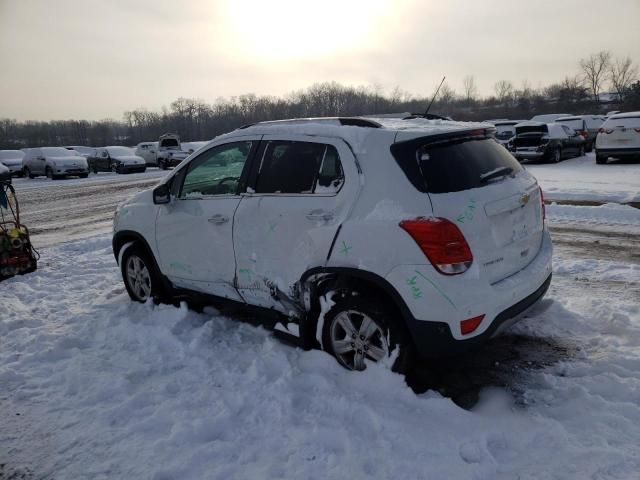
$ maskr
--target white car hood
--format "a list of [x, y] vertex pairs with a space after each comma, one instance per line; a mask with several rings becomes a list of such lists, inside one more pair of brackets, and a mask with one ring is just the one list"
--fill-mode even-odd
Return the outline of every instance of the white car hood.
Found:
[[6, 159], [0, 160], [0, 164], [3, 164], [8, 167], [9, 166], [13, 166], [22, 165], [23, 162], [21, 158], [13, 158], [11, 159]]
[[145, 164], [145, 160], [141, 157], [137, 156], [112, 156], [111, 158], [126, 165], [141, 165]]

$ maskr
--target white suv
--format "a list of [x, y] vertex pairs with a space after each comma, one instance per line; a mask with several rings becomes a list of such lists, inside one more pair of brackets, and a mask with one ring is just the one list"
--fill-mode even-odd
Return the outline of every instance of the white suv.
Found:
[[492, 138], [492, 125], [411, 118], [359, 118], [294, 119], [254, 124], [218, 137], [183, 163], [153, 190], [142, 192], [119, 207], [114, 220], [113, 248], [129, 295], [136, 301], [198, 296], [208, 300], [223, 299], [278, 312], [283, 320], [277, 328], [297, 337], [304, 348], [320, 347], [331, 353], [347, 368], [364, 369], [366, 359], [377, 361], [397, 351], [396, 367], [406, 361], [414, 351], [426, 357], [457, 351], [492, 337], [518, 319], [544, 295], [550, 283], [552, 247], [545, 221], [542, 194], [535, 178]]
[[605, 164], [609, 157], [620, 158], [640, 158], [640, 111], [612, 115], [603, 123], [598, 132], [595, 143], [596, 153], [596, 163], [601, 164]]

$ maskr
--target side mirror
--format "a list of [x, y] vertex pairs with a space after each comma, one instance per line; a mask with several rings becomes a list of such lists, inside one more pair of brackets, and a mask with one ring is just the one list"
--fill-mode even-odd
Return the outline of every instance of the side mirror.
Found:
[[163, 184], [156, 187], [153, 191], [153, 200], [154, 204], [166, 204], [170, 203], [170, 190], [168, 184]]

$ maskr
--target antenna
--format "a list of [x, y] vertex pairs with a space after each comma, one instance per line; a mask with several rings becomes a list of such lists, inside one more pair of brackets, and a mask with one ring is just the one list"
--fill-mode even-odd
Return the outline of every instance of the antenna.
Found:
[[446, 78], [446, 76], [443, 76], [443, 78], [429, 104], [424, 114], [425, 117], [428, 113], [440, 89]]

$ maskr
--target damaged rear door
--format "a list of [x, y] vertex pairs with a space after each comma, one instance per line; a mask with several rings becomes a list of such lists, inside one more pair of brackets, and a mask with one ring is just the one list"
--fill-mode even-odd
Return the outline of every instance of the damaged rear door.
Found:
[[292, 307], [290, 299], [297, 295], [293, 287], [307, 269], [325, 264], [338, 228], [346, 218], [357, 195], [359, 183], [355, 159], [348, 145], [341, 139], [299, 135], [265, 135], [252, 168], [249, 181], [250, 189], [243, 196], [235, 216], [234, 239], [237, 262], [237, 288], [247, 303], [273, 308], [288, 314]]

